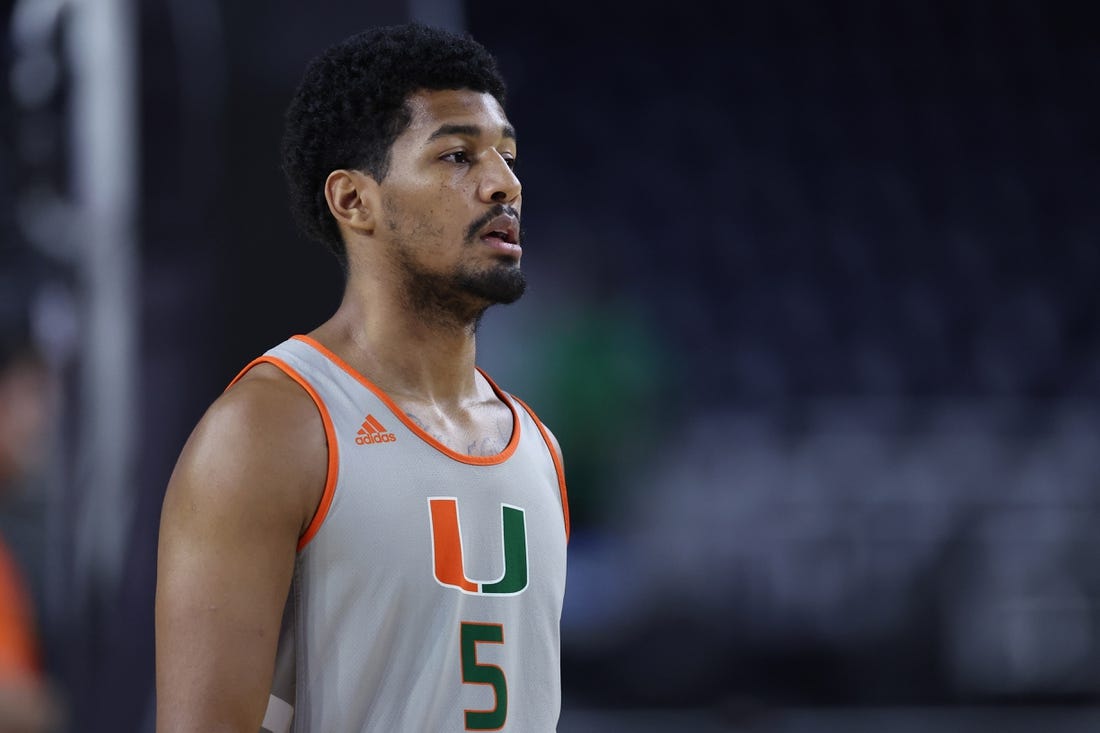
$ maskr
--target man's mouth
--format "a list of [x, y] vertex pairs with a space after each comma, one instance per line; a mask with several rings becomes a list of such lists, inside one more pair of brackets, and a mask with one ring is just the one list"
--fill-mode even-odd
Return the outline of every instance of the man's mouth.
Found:
[[489, 222], [482, 230], [481, 239], [486, 240], [495, 240], [510, 245], [518, 245], [519, 233], [519, 226], [518, 222], [515, 218], [508, 215], [501, 215]]

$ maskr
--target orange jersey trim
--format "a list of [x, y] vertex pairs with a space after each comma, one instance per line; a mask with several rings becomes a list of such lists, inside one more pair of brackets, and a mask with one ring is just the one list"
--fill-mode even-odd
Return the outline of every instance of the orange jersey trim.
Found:
[[570, 521], [567, 491], [562, 460], [554, 446], [550, 436], [548, 430], [530, 407], [523, 401], [517, 397], [512, 397], [524, 408], [531, 417], [543, 438], [551, 455], [558, 481], [563, 513], [567, 542], [570, 535]]
[[513, 421], [513, 429], [509, 442], [503, 451], [493, 456], [473, 456], [455, 451], [444, 445], [426, 432], [418, 425], [380, 388], [357, 371], [329, 349], [311, 337], [304, 335], [298, 335], [291, 337], [307, 344], [319, 352], [376, 395], [400, 421], [423, 441], [445, 455], [457, 461], [472, 465], [496, 465], [504, 462], [513, 455], [518, 445], [520, 437], [520, 426], [517, 412], [513, 404], [490, 378], [479, 369], [477, 370], [487, 382], [495, 394], [511, 410]]
[[300, 374], [284, 361], [276, 357], [264, 355], [254, 359], [230, 382], [226, 389], [232, 386], [257, 364], [268, 363], [276, 367], [297, 383], [309, 394], [320, 414], [323, 424], [328, 448], [327, 473], [322, 496], [314, 515], [303, 534], [299, 537], [297, 549], [300, 553], [317, 533], [327, 515], [334, 496], [339, 466], [335, 427], [328, 411], [318, 393]]

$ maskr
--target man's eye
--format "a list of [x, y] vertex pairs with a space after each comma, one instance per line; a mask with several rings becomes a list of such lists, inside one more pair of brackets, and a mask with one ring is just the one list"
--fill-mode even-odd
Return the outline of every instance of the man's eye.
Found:
[[468, 155], [465, 151], [456, 151], [442, 156], [442, 160], [462, 164], [469, 163], [470, 159]]
[[512, 157], [505, 157], [504, 159], [506, 164], [510, 169], [515, 170], [517, 164], [517, 160]]

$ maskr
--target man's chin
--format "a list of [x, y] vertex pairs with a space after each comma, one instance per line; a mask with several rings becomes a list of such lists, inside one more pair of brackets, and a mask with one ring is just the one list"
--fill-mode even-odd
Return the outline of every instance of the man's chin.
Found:
[[526, 278], [518, 266], [505, 268], [497, 268], [465, 278], [463, 284], [467, 292], [493, 304], [509, 304], [518, 300], [526, 290]]

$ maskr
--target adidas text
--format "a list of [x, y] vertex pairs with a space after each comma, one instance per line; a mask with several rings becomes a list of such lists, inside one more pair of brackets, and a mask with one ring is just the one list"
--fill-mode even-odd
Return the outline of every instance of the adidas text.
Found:
[[358, 435], [356, 438], [356, 443], [362, 445], [380, 443], [393, 442], [396, 440], [396, 436], [392, 433], [371, 433], [363, 435]]

